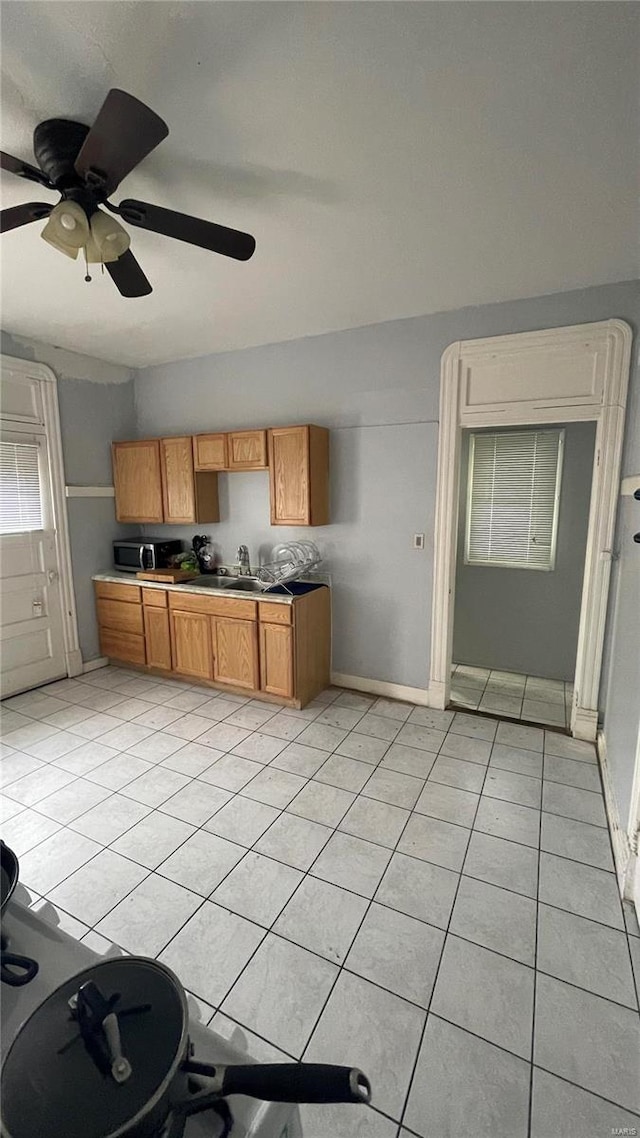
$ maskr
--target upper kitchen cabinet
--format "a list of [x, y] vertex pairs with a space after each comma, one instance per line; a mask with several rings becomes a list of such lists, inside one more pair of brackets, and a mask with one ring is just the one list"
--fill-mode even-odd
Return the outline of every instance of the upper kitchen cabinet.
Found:
[[202, 523], [219, 521], [217, 474], [194, 471], [192, 436], [178, 436], [160, 439], [160, 454], [162, 481], [163, 516], [165, 523], [174, 524]]
[[214, 522], [219, 520], [217, 477], [215, 472], [195, 472], [191, 435], [173, 438], [142, 440], [112, 443], [112, 452], [116, 516], [118, 521], [125, 523], [161, 523], [184, 524]]
[[195, 471], [223, 471], [228, 469], [227, 446], [227, 435], [223, 433], [211, 433], [193, 436], [193, 452]]
[[228, 470], [248, 470], [265, 469], [267, 465], [267, 443], [265, 430], [231, 431], [227, 436], [227, 448]]
[[116, 516], [118, 521], [124, 523], [134, 522], [149, 523], [163, 522], [164, 518], [160, 460], [160, 443], [158, 439], [151, 439], [126, 442], [117, 442], [112, 444], [112, 455]]
[[329, 524], [329, 429], [309, 425], [272, 428], [268, 433], [271, 525], [316, 526]]

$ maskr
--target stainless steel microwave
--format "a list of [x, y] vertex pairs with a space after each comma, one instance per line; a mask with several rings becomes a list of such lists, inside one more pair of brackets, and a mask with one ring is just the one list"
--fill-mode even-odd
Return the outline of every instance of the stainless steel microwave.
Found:
[[133, 573], [141, 570], [158, 569], [168, 567], [171, 557], [182, 552], [182, 542], [178, 539], [159, 539], [140, 536], [132, 539], [118, 539], [113, 541], [113, 563], [115, 568], [119, 570]]

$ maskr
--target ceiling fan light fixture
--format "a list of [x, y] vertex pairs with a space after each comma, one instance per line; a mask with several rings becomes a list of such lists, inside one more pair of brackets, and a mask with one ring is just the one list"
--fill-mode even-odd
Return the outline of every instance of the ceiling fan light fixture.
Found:
[[77, 257], [78, 250], [84, 246], [89, 238], [89, 223], [85, 212], [80, 205], [72, 201], [62, 201], [52, 209], [46, 225], [41, 234], [42, 238], [61, 252], [73, 259]]
[[90, 235], [86, 245], [87, 263], [111, 263], [119, 259], [130, 247], [130, 235], [117, 220], [98, 210], [92, 216], [90, 222]]

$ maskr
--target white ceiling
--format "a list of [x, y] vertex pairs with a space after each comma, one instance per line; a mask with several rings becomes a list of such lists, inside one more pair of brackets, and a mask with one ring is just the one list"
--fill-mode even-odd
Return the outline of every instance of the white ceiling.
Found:
[[[39, 240], [40, 223], [2, 236], [2, 324], [7, 330], [133, 367], [288, 339], [425, 313], [635, 277], [635, 184], [638, 162], [636, 87], [638, 5], [610, 3], [230, 3], [54, 2], [3, 3], [2, 148], [33, 161], [31, 135], [36, 122], [56, 115], [91, 122], [110, 86], [121, 86], [146, 102], [168, 122], [171, 136], [124, 182], [113, 198], [137, 197], [249, 231], [257, 238], [253, 260], [239, 263], [133, 228], [132, 247], [155, 288], [151, 297], [122, 299], [106, 274], [85, 285], [84, 269]], [[53, 196], [10, 175], [2, 174], [3, 206]]]

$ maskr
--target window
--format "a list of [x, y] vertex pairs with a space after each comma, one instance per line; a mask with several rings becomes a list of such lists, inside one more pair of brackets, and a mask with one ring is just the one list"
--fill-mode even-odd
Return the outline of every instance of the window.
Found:
[[42, 503], [39, 468], [39, 447], [37, 443], [17, 443], [2, 441], [0, 445], [0, 534], [16, 533], [43, 529]]
[[465, 545], [465, 564], [550, 570], [554, 569], [564, 437], [562, 428], [540, 430], [533, 429], [471, 434], [470, 439]]

